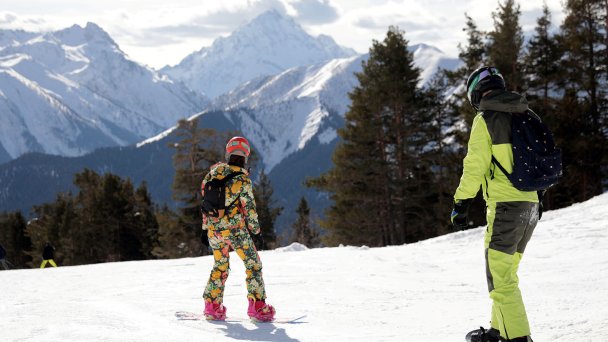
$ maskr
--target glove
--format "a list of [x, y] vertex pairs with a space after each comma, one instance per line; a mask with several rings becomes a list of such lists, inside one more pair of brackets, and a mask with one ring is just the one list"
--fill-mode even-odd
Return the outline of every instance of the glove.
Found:
[[200, 237], [201, 242], [203, 246], [208, 247], [210, 246], [208, 237], [207, 232], [206, 230], [203, 230]]
[[465, 199], [463, 200], [455, 200], [453, 209], [451, 215], [451, 221], [454, 229], [459, 230], [463, 230], [468, 228], [468, 219], [467, 221], [468, 211], [469, 207], [473, 199]]
[[262, 233], [261, 232], [257, 234], [251, 234], [252, 239], [256, 248], [256, 250], [263, 250], [264, 246], [264, 241]]

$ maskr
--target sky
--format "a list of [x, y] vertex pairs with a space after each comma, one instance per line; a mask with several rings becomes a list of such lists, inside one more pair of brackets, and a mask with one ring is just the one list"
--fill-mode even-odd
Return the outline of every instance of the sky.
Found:
[[[211, 45], [214, 39], [225, 36], [263, 12], [273, 9], [290, 16], [313, 36], [324, 34], [332, 36], [339, 45], [352, 48], [361, 53], [367, 52], [373, 39], [382, 41], [389, 25], [394, 25], [405, 31], [405, 36], [411, 44], [424, 43], [436, 46], [450, 56], [458, 56], [457, 44], [465, 42], [466, 36], [462, 29], [465, 24], [465, 12], [471, 16], [481, 30], [491, 30], [493, 26], [492, 14], [498, 7], [498, 0], [267, 0], [108, 0], [100, 1], [86, 0], [0, 0], [0, 29], [22, 29], [28, 31], [49, 31], [61, 29], [77, 24], [83, 26], [88, 22], [94, 22], [107, 31], [120, 47], [131, 59], [155, 68], [176, 64], [189, 54]], [[519, 1], [522, 14], [520, 21], [524, 32], [532, 32], [542, 11], [543, 0]], [[562, 0], [546, 0], [553, 17], [553, 25], [558, 26], [563, 20]]]

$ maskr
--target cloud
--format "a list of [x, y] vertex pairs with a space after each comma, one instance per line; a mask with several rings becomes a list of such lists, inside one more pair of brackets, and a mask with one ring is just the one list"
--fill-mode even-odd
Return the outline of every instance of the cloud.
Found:
[[297, 11], [296, 18], [301, 24], [324, 24], [334, 22], [339, 18], [338, 11], [330, 2], [329, 0], [299, 0], [288, 3]]
[[32, 31], [36, 32], [43, 31], [47, 31], [52, 29], [56, 29], [59, 27], [53, 25], [47, 20], [43, 17], [37, 16], [28, 16], [18, 15], [12, 12], [0, 12], [0, 29], [20, 29], [28, 31]]
[[17, 20], [17, 16], [13, 13], [9, 12], [0, 12], [0, 25], [3, 25], [10, 24], [16, 21]]
[[32, 32], [46, 32], [61, 29], [70, 26], [62, 24], [60, 20], [57, 20], [51, 16], [31, 15], [24, 15], [7, 11], [5, 12], [0, 12], [0, 30], [4, 29], [9, 30], [22, 30]]
[[[136, 23], [138, 34], [131, 34], [125, 30], [121, 32], [130, 39], [133, 44], [139, 46], [149, 46], [156, 43], [163, 44], [175, 44], [194, 39], [209, 41], [233, 31], [240, 25], [244, 24], [260, 14], [269, 10], [275, 10], [286, 15], [287, 8], [281, 0], [250, 0], [236, 5], [228, 6], [219, 5], [212, 8], [208, 6], [197, 8], [189, 8], [187, 12], [181, 11], [168, 11], [164, 13], [157, 13], [158, 20], [153, 21], [155, 25], [149, 25], [150, 21]], [[121, 13], [123, 20], [128, 21], [130, 15]]]
[[150, 28], [146, 30], [146, 36], [151, 35], [168, 36], [174, 39], [179, 39], [179, 37], [190, 38], [196, 38], [208, 36], [215, 37], [226, 32], [228, 28], [224, 26], [219, 26], [211, 24], [201, 24], [194, 22], [177, 25], [162, 26]]
[[359, 18], [354, 24], [362, 28], [374, 30], [381, 30], [386, 31], [389, 26], [398, 26], [402, 30], [407, 32], [418, 31], [423, 30], [428, 31], [433, 28], [431, 28], [428, 23], [422, 23], [408, 20], [404, 18], [397, 17], [388, 19], [389, 18], [384, 18], [380, 20], [376, 18], [368, 17], [363, 18]]

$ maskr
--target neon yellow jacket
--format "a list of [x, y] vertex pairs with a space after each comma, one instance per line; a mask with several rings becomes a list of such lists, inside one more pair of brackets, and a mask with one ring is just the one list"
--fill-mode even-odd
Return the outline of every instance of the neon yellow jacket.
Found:
[[513, 168], [513, 158], [511, 140], [511, 112], [523, 112], [528, 109], [527, 99], [516, 93], [496, 90], [483, 97], [480, 103], [479, 111], [474, 119], [468, 144], [468, 151], [463, 163], [463, 173], [454, 197], [456, 201], [475, 197], [481, 185], [486, 202], [504, 202], [519, 201], [538, 202], [538, 196], [535, 191], [527, 192], [516, 189], [504, 174], [492, 161], [492, 155], [510, 173]]

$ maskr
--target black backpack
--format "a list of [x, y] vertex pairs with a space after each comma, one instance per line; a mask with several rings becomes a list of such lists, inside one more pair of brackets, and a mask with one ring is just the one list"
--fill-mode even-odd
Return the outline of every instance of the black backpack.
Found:
[[231, 203], [227, 207], [225, 204], [226, 183], [235, 177], [245, 173], [241, 172], [235, 172], [230, 174], [222, 179], [213, 179], [205, 184], [202, 205], [202, 211], [204, 215], [222, 218], [224, 216], [225, 210], [231, 207], [238, 199], [238, 197]]
[[543, 191], [556, 184], [562, 174], [561, 150], [556, 148], [552, 133], [536, 114], [530, 111], [520, 113], [512, 113], [511, 128], [513, 160], [514, 162], [513, 171], [510, 175], [501, 164], [492, 155], [492, 160], [511, 182], [516, 189], [523, 191]]

